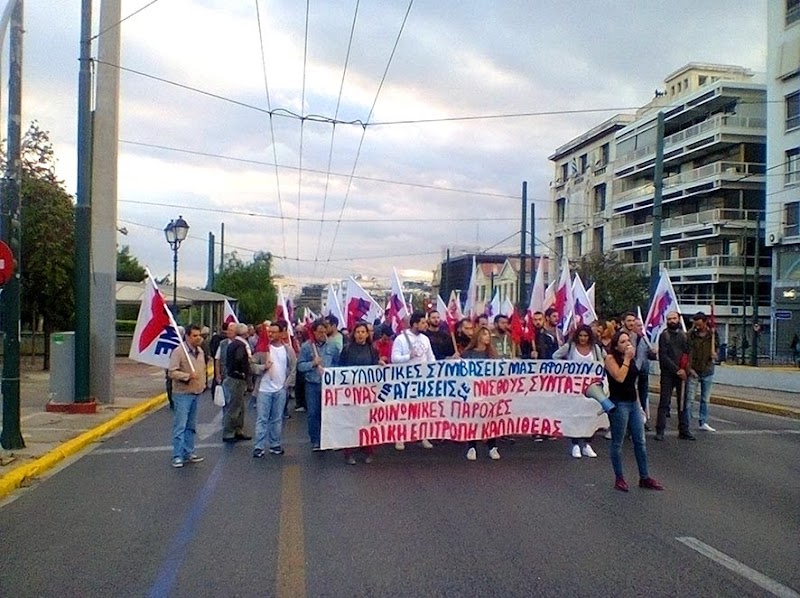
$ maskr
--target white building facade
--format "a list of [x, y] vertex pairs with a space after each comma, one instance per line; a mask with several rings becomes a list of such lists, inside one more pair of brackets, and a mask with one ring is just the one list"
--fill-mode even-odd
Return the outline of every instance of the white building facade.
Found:
[[780, 361], [791, 360], [790, 343], [795, 334], [800, 334], [800, 0], [782, 0], [768, 3], [767, 113], [768, 117], [767, 163], [769, 167], [766, 188], [766, 242], [773, 250], [773, 288], [771, 310], [774, 356]]

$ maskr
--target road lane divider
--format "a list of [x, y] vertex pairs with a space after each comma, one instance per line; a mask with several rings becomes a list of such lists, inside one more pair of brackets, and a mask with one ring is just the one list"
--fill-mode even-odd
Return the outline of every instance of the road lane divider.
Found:
[[291, 464], [283, 467], [281, 483], [281, 504], [279, 520], [278, 541], [278, 556], [275, 597], [280, 598], [307, 598], [306, 583], [302, 496], [300, 465]]

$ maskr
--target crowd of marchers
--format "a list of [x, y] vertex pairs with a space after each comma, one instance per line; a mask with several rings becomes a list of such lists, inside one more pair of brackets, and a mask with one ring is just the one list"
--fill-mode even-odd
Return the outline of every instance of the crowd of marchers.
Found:
[[[415, 311], [408, 317], [405, 328], [395, 335], [389, 325], [359, 321], [350, 329], [340, 328], [338, 319], [331, 315], [291, 329], [286, 321], [264, 322], [255, 327], [233, 322], [209, 339], [209, 329], [191, 325], [184, 330], [185, 350], [176, 349], [171, 356], [168, 376], [172, 383], [173, 443], [172, 465], [177, 468], [204, 460], [194, 450], [198, 398], [208, 388], [224, 397], [222, 442], [231, 443], [253, 440], [252, 457], [283, 456], [283, 425], [290, 416], [290, 401], [295, 413], [304, 413], [311, 451], [320, 451], [322, 374], [325, 368], [421, 363], [445, 359], [561, 359], [603, 363], [608, 377], [605, 391], [613, 406], [608, 412], [610, 428], [597, 431], [610, 441], [609, 451], [617, 490], [628, 492], [622, 464], [622, 449], [625, 439], [632, 440], [641, 488], [660, 490], [664, 487], [649, 475], [645, 433], [654, 431], [653, 440], [664, 441], [674, 395], [677, 404], [678, 439], [696, 440], [692, 429], [694, 402], [699, 391], [697, 430], [715, 432], [708, 422], [709, 400], [719, 342], [704, 312], [693, 315], [691, 328], [685, 333], [678, 312], [667, 313], [667, 324], [654, 347], [646, 341], [641, 320], [631, 311], [618, 319], [578, 326], [565, 338], [557, 326], [561, 316], [554, 308], [532, 314], [532, 330], [522, 338], [512, 333], [507, 316], [464, 318], [450, 329], [438, 311]], [[654, 425], [649, 406], [649, 368], [651, 360], [658, 360], [660, 372], [659, 397]], [[570, 438], [572, 458], [597, 457], [590, 437]], [[489, 458], [500, 460], [498, 441], [513, 443], [516, 439], [503, 437], [486, 440]], [[246, 432], [245, 415], [253, 402], [256, 412], [253, 437]], [[473, 440], [465, 448], [466, 460], [477, 460], [478, 446]], [[361, 447], [365, 463], [373, 462], [376, 446]], [[342, 452], [348, 464], [356, 464], [356, 449], [346, 449]], [[435, 448], [430, 438], [419, 443], [426, 449]], [[213, 376], [208, 381], [205, 372], [213, 361]], [[394, 450], [405, 450], [404, 443], [396, 443]]]

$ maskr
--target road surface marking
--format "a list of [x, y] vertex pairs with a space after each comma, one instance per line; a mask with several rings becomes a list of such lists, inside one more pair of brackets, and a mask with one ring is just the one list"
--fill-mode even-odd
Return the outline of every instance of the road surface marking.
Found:
[[223, 414], [222, 409], [218, 409], [218, 413], [210, 423], [206, 424], [198, 424], [196, 433], [199, 440], [202, 441], [207, 439], [217, 432], [222, 430], [222, 426]]
[[[124, 448], [104, 448], [96, 449], [89, 454], [91, 455], [118, 454], [131, 454], [157, 452], [170, 452], [173, 450], [171, 445], [164, 445], [162, 446], [128, 447]], [[215, 443], [200, 443], [195, 445], [195, 449], [221, 448], [224, 446], [220, 441]]]
[[800, 594], [786, 586], [749, 567], [727, 555], [693, 537], [676, 537], [678, 541], [701, 554], [768, 591], [772, 594], [781, 598], [800, 598]]
[[180, 569], [187, 552], [186, 548], [193, 537], [204, 512], [222, 475], [223, 458], [217, 463], [203, 487], [193, 501], [169, 547], [165, 552], [166, 557], [148, 594], [150, 598], [169, 596], [175, 584]]
[[283, 468], [281, 484], [281, 502], [278, 537], [278, 555], [276, 587], [276, 598], [306, 598], [306, 584], [301, 480], [300, 469], [299, 465], [288, 465]]

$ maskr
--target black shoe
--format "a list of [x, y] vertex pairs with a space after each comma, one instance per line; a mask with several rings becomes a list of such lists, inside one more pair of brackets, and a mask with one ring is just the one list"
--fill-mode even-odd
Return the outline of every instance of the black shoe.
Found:
[[654, 440], [657, 441], [663, 441], [665, 440], [664, 433], [658, 432], [657, 432], [654, 437]]
[[684, 433], [679, 433], [679, 439], [694, 441], [696, 441], [696, 438], [692, 433], [688, 432], [682, 432]]
[[247, 435], [243, 433], [236, 433], [234, 436], [234, 440], [237, 441], [242, 441], [251, 440], [252, 436]]
[[265, 455], [265, 451], [262, 449], [255, 449], [252, 454], [253, 458], [263, 458]]
[[652, 427], [647, 423], [645, 423], [644, 426], [644, 430], [648, 432], [651, 431], [652, 431]]
[[238, 440], [238, 438], [234, 436], [235, 437], [223, 437], [223, 442], [228, 443], [236, 443]]

